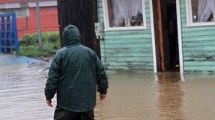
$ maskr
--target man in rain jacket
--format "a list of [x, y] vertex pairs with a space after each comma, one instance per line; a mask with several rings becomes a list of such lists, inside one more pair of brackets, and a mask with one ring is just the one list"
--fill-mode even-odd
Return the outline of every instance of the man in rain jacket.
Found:
[[94, 120], [94, 113], [93, 111], [96, 104], [96, 89], [100, 94], [100, 98], [101, 100], [105, 98], [107, 93], [108, 83], [105, 71], [102, 65], [100, 60], [94, 51], [87, 47], [81, 45], [80, 40], [80, 35], [79, 31], [76, 27], [72, 25], [68, 25], [64, 30], [62, 36], [66, 45], [58, 51], [53, 59], [51, 66], [49, 70], [48, 77], [46, 84], [45, 90], [46, 102], [49, 107], [52, 107], [52, 99], [57, 92], [57, 104], [54, 117], [55, 120]]

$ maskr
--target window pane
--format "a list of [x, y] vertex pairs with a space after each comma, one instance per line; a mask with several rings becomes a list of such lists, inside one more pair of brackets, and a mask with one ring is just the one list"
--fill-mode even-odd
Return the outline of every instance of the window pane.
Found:
[[192, 18], [193, 22], [210, 22], [215, 21], [214, 17], [215, 15], [215, 0], [191, 0], [192, 8]]
[[143, 15], [142, 0], [107, 0], [108, 6], [108, 13], [109, 23], [110, 27], [126, 27], [139, 26], [143, 26]]

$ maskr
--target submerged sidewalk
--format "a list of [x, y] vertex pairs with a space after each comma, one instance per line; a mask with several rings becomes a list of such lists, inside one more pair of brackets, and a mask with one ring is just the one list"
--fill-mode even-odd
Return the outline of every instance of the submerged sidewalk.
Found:
[[[215, 75], [201, 74], [198, 73], [194, 74], [185, 74], [181, 76], [177, 73], [160, 73], [156, 74], [152, 73], [136, 72], [130, 72], [108, 71], [108, 75], [110, 86], [106, 100], [102, 101], [97, 100], [97, 105], [95, 111], [96, 120], [215, 120], [215, 105], [214, 103], [215, 99]], [[1, 82], [0, 87], [0, 109], [1, 107], [0, 116], [0, 120], [52, 120], [54, 112], [54, 108], [48, 108], [45, 103], [45, 99], [43, 91], [47, 77], [47, 66], [50, 64], [30, 67], [28, 62], [24, 64], [14, 65], [9, 64], [6, 66], [0, 66], [0, 78]], [[56, 105], [55, 99], [53, 104]]]

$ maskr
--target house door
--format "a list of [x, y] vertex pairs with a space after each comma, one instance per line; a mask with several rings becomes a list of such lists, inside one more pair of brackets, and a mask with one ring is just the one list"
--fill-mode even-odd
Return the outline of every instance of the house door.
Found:
[[177, 0], [153, 0], [154, 21], [155, 31], [155, 43], [156, 49], [157, 67], [158, 71], [179, 71], [179, 55], [178, 40], [177, 21], [176, 1]]

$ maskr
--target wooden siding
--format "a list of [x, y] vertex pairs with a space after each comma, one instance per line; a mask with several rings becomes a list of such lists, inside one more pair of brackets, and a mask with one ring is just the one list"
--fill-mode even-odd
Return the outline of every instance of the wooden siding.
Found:
[[[45, 8], [40, 8], [40, 12], [41, 26], [41, 31], [44, 32], [52, 32], [59, 31], [58, 22], [57, 7], [49, 7]], [[30, 8], [29, 11], [29, 17], [27, 18], [17, 18], [18, 35], [19, 39], [21, 39], [23, 35], [28, 34], [37, 33], [38, 31], [37, 22], [36, 9], [34, 8]]]
[[[149, 71], [153, 71], [153, 62], [152, 41], [151, 33], [150, 14], [150, 7], [149, 0], [146, 0], [146, 19], [147, 29], [141, 30], [121, 30], [105, 31], [104, 34], [104, 40], [101, 40], [100, 44], [101, 46], [101, 51], [102, 61], [106, 68], [108, 69], [129, 70], [138, 70]], [[99, 22], [104, 23], [104, 19], [103, 8], [102, 0], [99, 0], [98, 5], [99, 6], [98, 10]]]
[[181, 6], [181, 13], [182, 29], [182, 33], [183, 51], [183, 55], [184, 71], [208, 71], [210, 72], [215, 71], [215, 27], [213, 26], [193, 27], [187, 27], [186, 8], [186, 1], [184, 0], [180, 0]]

